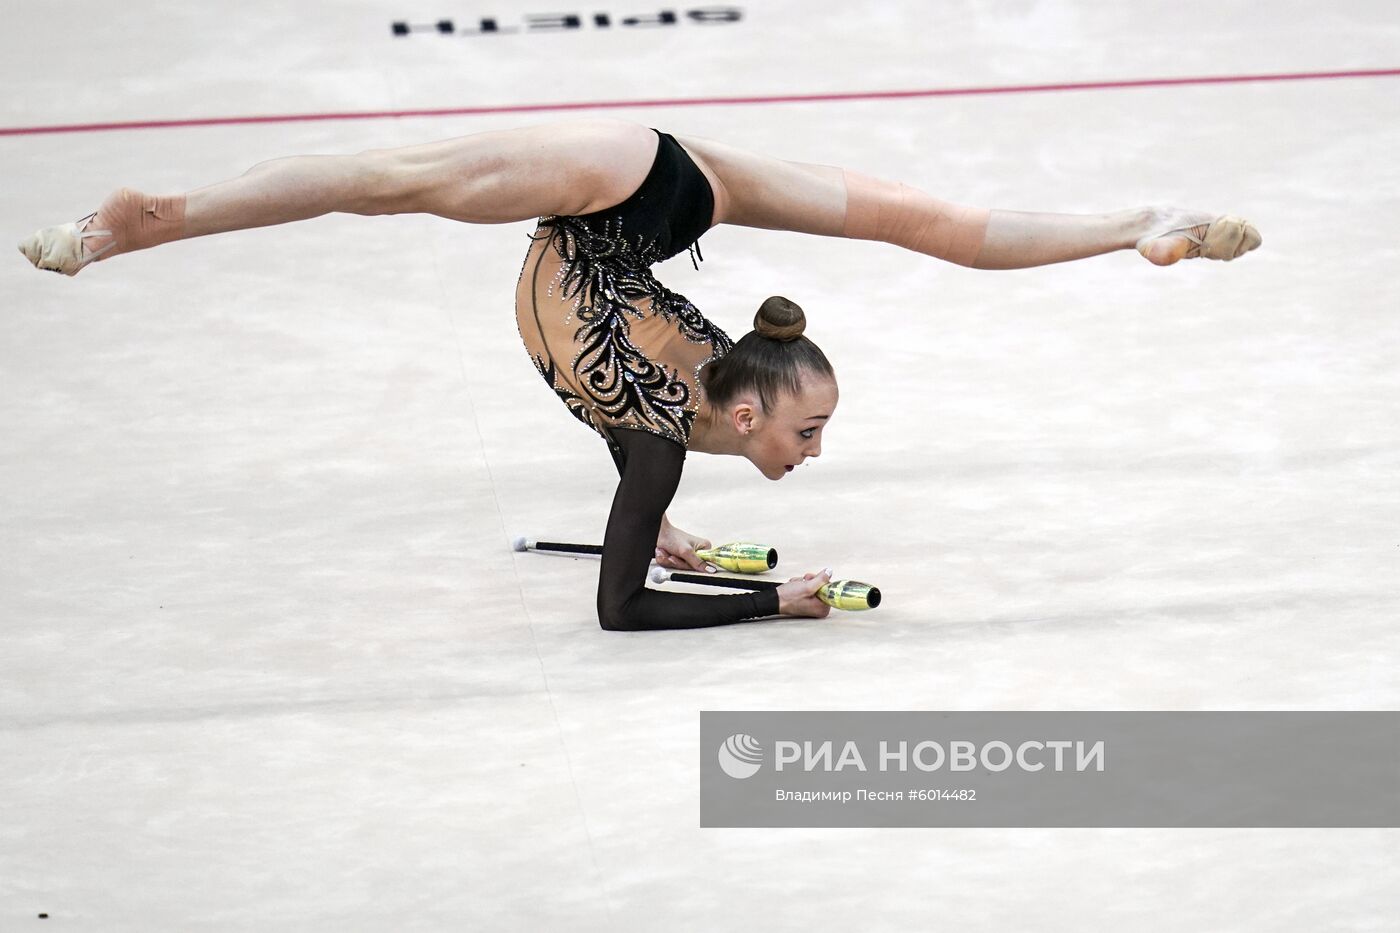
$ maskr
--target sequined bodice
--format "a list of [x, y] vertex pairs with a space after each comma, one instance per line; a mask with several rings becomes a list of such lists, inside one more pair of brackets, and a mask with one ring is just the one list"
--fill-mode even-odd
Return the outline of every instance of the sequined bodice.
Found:
[[658, 154], [648, 178], [634, 194], [615, 208], [589, 215], [542, 217], [524, 266], [517, 289], [517, 324], [537, 369], [574, 415], [608, 439], [612, 428], [637, 429], [660, 435], [685, 447], [704, 395], [699, 373], [707, 363], [727, 353], [733, 342], [685, 297], [666, 288], [652, 273], [652, 265], [689, 248], [708, 225], [714, 201], [707, 180], [673, 139], [660, 133]]

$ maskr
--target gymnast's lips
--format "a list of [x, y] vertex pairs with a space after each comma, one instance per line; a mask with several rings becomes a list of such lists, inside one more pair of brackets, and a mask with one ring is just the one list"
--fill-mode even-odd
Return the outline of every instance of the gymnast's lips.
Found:
[[794, 468], [794, 465], [786, 465], [785, 467], [785, 471], [788, 472], [792, 472]]

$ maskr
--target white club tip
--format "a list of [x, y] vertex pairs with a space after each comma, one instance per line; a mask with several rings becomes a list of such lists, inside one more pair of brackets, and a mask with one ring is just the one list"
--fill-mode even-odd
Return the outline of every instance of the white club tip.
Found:
[[526, 537], [518, 536], [512, 540], [512, 548], [516, 551], [525, 551], [528, 549]]
[[650, 571], [649, 579], [654, 583], [664, 583], [670, 581], [670, 573], [662, 567], [655, 567]]

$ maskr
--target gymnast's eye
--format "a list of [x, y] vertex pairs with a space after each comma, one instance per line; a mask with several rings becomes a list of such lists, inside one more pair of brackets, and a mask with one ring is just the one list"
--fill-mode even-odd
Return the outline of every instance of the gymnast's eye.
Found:
[[799, 432], [801, 437], [805, 439], [811, 439], [816, 428], [810, 428]]

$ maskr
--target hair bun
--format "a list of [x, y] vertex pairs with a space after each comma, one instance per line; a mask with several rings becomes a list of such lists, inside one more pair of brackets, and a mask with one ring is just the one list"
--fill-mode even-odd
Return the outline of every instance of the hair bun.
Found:
[[772, 296], [765, 300], [757, 311], [754, 321], [754, 330], [761, 336], [769, 339], [786, 342], [795, 340], [802, 335], [805, 328], [805, 315], [800, 306], [786, 298], [779, 296]]

